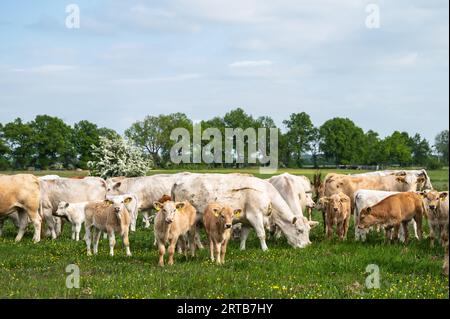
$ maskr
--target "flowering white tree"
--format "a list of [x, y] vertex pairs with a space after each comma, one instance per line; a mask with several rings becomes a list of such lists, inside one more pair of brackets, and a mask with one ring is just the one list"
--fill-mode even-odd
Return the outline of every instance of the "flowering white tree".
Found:
[[132, 177], [143, 176], [152, 168], [153, 162], [137, 148], [122, 138], [110, 139], [102, 137], [98, 146], [92, 146], [93, 150], [92, 154], [95, 159], [87, 164], [90, 171], [90, 175], [105, 178], [120, 176]]

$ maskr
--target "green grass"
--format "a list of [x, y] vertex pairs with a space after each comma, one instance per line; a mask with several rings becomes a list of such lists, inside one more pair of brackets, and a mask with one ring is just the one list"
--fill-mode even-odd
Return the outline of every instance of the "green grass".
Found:
[[[321, 223], [311, 234], [312, 245], [304, 249], [292, 249], [284, 239], [268, 239], [269, 252], [261, 252], [258, 239], [252, 231], [245, 251], [239, 251], [239, 242], [231, 241], [225, 266], [217, 266], [209, 261], [207, 249], [198, 252], [198, 256], [191, 260], [176, 254], [175, 266], [162, 268], [157, 267], [158, 253], [153, 244], [153, 231], [138, 227], [138, 231], [130, 236], [133, 257], [127, 258], [119, 240], [116, 246], [116, 257], [108, 257], [108, 240], [100, 240], [99, 256], [87, 257], [84, 241], [74, 242], [69, 239], [69, 230], [67, 225], [62, 238], [55, 241], [47, 239], [38, 244], [31, 243], [32, 232], [31, 227], [21, 243], [14, 243], [15, 230], [11, 223], [6, 223], [4, 236], [0, 240], [0, 298], [445, 298], [449, 299], [448, 278], [442, 276], [443, 251], [441, 247], [430, 248], [428, 240], [418, 241], [413, 238], [408, 246], [401, 244], [385, 245], [381, 234], [372, 233], [365, 243], [355, 242], [353, 226], [349, 232], [349, 239], [345, 242], [340, 242], [336, 239], [329, 241], [323, 238], [323, 228], [321, 217], [316, 213], [313, 218]], [[365, 269], [370, 264], [376, 264], [380, 267], [381, 289], [365, 289]], [[67, 289], [65, 285], [67, 274], [64, 269], [70, 264], [79, 265], [81, 273], [81, 289]], [[430, 172], [432, 180], [448, 187], [448, 170]], [[290, 172], [310, 176], [315, 172], [311, 170], [296, 170]], [[245, 170], [256, 174], [258, 170]], [[75, 175], [83, 175], [76, 171]]]

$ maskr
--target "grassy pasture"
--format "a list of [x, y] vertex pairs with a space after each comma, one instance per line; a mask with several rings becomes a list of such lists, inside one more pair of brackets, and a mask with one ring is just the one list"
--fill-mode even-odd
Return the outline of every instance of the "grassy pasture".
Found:
[[[130, 236], [132, 257], [127, 259], [119, 239], [116, 246], [116, 257], [108, 257], [108, 240], [100, 240], [99, 256], [87, 257], [84, 242], [74, 242], [69, 239], [69, 227], [65, 227], [63, 236], [54, 242], [47, 238], [37, 245], [31, 242], [32, 232], [30, 228], [22, 242], [15, 245], [14, 240], [16, 232], [11, 223], [7, 222], [4, 235], [0, 240], [0, 298], [449, 298], [448, 278], [442, 276], [443, 249], [439, 247], [430, 248], [428, 240], [418, 241], [413, 238], [408, 246], [400, 244], [384, 245], [382, 234], [372, 233], [365, 243], [355, 242], [353, 225], [349, 232], [349, 240], [340, 243], [336, 238], [330, 241], [324, 239], [322, 223], [311, 232], [312, 246], [299, 250], [291, 249], [284, 239], [268, 239], [269, 251], [263, 253], [254, 232], [250, 235], [246, 251], [239, 251], [239, 242], [231, 241], [225, 266], [216, 266], [209, 261], [207, 249], [200, 251], [195, 259], [188, 259], [177, 254], [174, 266], [161, 269], [157, 265], [157, 252], [153, 244], [153, 231], [138, 226], [138, 231]], [[370, 264], [377, 264], [380, 270], [380, 289], [365, 289], [366, 267]], [[79, 265], [81, 275], [80, 289], [66, 289], [66, 268], [69, 264]], [[448, 170], [429, 171], [434, 186], [439, 190], [448, 189]], [[84, 175], [80, 172], [39, 172], [39, 175], [56, 174], [63, 176]], [[312, 177], [314, 170], [285, 170], [291, 173]], [[258, 170], [241, 170], [258, 176]], [[313, 218], [322, 222], [321, 217], [316, 211]], [[222, 173], [236, 172], [236, 170], [217, 170]], [[162, 172], [153, 170], [152, 174]], [[324, 175], [329, 171], [323, 170]]]

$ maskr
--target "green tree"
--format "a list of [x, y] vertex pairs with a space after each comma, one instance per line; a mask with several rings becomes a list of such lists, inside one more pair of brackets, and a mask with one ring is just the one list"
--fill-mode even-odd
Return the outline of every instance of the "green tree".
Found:
[[75, 149], [72, 142], [73, 133], [72, 128], [59, 118], [46, 115], [39, 115], [29, 124], [33, 131], [34, 141], [36, 149], [36, 166], [42, 169], [48, 169], [50, 166], [55, 167], [62, 167], [69, 168], [76, 163], [76, 158]]
[[396, 131], [393, 134], [385, 138], [381, 143], [381, 148], [382, 152], [381, 161], [386, 164], [398, 164], [402, 166], [407, 166], [411, 164], [412, 160], [412, 151], [410, 145], [410, 139], [407, 134]]
[[125, 135], [132, 143], [151, 156], [154, 162], [157, 167], [165, 167], [170, 158], [170, 150], [175, 142], [170, 140], [170, 135], [173, 129], [178, 128], [185, 128], [192, 132], [192, 122], [184, 113], [174, 113], [169, 115], [147, 116], [144, 120], [133, 123], [131, 127], [125, 131]]
[[302, 165], [302, 153], [304, 153], [311, 150], [311, 143], [314, 138], [315, 131], [309, 115], [304, 112], [299, 113], [295, 113], [291, 114], [289, 120], [284, 120], [283, 123], [288, 129], [286, 135], [290, 152], [295, 159], [296, 166], [301, 167]]
[[422, 138], [418, 133], [411, 137], [410, 140], [410, 146], [412, 150], [412, 159], [414, 164], [419, 165], [426, 166], [430, 158], [431, 154], [431, 148], [428, 141], [424, 138]]
[[363, 146], [364, 149], [363, 154], [363, 163], [369, 165], [375, 165], [381, 162], [384, 156], [380, 153], [381, 151], [381, 141], [378, 133], [372, 130], [370, 130], [365, 133], [365, 140]]
[[346, 118], [333, 118], [333, 119], [326, 121], [319, 129], [322, 140], [320, 144], [320, 148], [326, 158], [333, 161], [336, 165], [343, 164], [355, 164], [361, 161], [364, 150], [364, 142], [365, 138], [363, 130], [355, 125], [352, 121]]
[[12, 168], [17, 169], [25, 169], [33, 164], [36, 152], [34, 141], [34, 135], [33, 130], [28, 123], [23, 123], [21, 119], [17, 118], [12, 122], [5, 124], [2, 129], [3, 139], [10, 151]]
[[119, 136], [116, 132], [110, 129], [104, 128], [100, 128], [95, 124], [85, 120], [79, 122], [74, 125], [73, 134], [73, 143], [76, 150], [78, 161], [77, 166], [81, 168], [86, 169], [89, 161], [93, 160], [92, 146], [98, 146], [100, 142], [100, 138], [103, 137], [110, 139], [118, 138]]
[[445, 130], [441, 132], [436, 136], [435, 141], [434, 147], [438, 155], [443, 163], [447, 165], [449, 164], [449, 130]]
[[10, 164], [8, 158], [9, 153], [10, 155], [10, 150], [3, 135], [3, 126], [0, 122], [0, 170], [5, 170], [10, 168]]

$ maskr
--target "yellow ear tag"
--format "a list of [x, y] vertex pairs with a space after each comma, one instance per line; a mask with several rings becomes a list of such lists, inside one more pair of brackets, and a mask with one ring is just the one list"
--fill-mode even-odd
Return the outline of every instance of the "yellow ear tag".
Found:
[[213, 210], [213, 213], [215, 217], [219, 217], [220, 214], [218, 210]]
[[160, 211], [160, 207], [158, 206], [154, 208], [156, 209], [155, 210], [158, 212]]
[[240, 210], [239, 213], [238, 211], [235, 215], [235, 218], [240, 218], [241, 214]]

